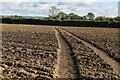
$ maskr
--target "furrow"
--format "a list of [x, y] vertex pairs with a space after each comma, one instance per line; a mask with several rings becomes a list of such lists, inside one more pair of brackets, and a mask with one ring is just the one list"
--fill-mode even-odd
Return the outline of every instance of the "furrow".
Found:
[[95, 53], [101, 57], [107, 64], [112, 65], [110, 66], [114, 68], [114, 72], [118, 73], [119, 74], [120, 74], [120, 70], [119, 67], [120, 69], [120, 64], [112, 58], [111, 58], [103, 51], [99, 49], [93, 45], [87, 42], [82, 39], [81, 39], [72, 33], [66, 30], [63, 29], [61, 29], [69, 35], [81, 42], [85, 45], [92, 49]]
[[75, 79], [73, 78], [78, 78], [78, 76], [76, 75], [78, 75], [77, 71], [78, 71], [76, 68], [74, 63], [75, 61], [72, 55], [72, 53], [69, 47], [69, 46], [62, 36], [60, 32], [57, 28], [54, 27], [55, 33], [56, 31], [56, 36], [58, 40], [59, 49], [58, 50], [58, 54], [56, 55], [58, 55], [57, 59], [57, 63], [55, 71], [55, 74], [57, 78], [70, 78]]

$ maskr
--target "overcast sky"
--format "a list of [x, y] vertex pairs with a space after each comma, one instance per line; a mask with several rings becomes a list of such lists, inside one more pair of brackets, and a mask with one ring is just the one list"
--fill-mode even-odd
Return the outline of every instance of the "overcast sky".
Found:
[[1, 8], [2, 6], [2, 13], [0, 13], [0, 15], [14, 15], [31, 16], [48, 16], [50, 7], [55, 6], [61, 10], [62, 11], [66, 13], [73, 13], [77, 14], [81, 16], [87, 15], [87, 13], [91, 12], [95, 14], [97, 16], [102, 16], [113, 17], [118, 16], [118, 1], [120, 0], [98, 0], [100, 1], [96, 0], [4, 0], [0, 3], [2, 3], [2, 5], [0, 5]]

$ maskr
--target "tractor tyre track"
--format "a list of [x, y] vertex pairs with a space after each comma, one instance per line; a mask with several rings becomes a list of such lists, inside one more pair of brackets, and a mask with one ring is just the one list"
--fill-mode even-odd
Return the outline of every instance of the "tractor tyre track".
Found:
[[112, 67], [113, 67], [114, 71], [115, 72], [120, 75], [120, 71], [119, 67], [120, 69], [120, 64], [115, 60], [114, 59], [109, 57], [104, 51], [99, 49], [90, 43], [89, 43], [82, 39], [76, 36], [75, 34], [64, 29], [60, 29], [66, 33], [79, 41], [82, 41], [80, 42], [84, 43], [84, 45], [88, 46], [90, 48], [98, 55], [108, 64]]
[[58, 43], [59, 47], [57, 55], [58, 57], [57, 56], [57, 61], [56, 68], [54, 73], [57, 79], [58, 78], [71, 78], [72, 79], [79, 78], [80, 74], [78, 73], [79, 69], [78, 71], [75, 65], [75, 61], [76, 61], [74, 57], [71, 55], [73, 55], [71, 50], [70, 49], [69, 45], [67, 43], [62, 36], [61, 33], [57, 28], [53, 27], [56, 33], [56, 36], [58, 40]]

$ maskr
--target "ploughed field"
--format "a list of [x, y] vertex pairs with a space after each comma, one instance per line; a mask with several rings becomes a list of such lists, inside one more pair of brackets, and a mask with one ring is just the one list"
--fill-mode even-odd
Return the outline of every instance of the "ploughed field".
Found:
[[[20, 78], [43, 79], [64, 78], [68, 79], [72, 78], [73, 79], [78, 78], [86, 80], [87, 79], [104, 79], [108, 80], [113, 79], [117, 80], [120, 79], [119, 73], [118, 68], [119, 70], [119, 61], [120, 57], [118, 49], [119, 47], [118, 34], [117, 29], [97, 28], [79, 28], [63, 27], [35, 25], [29, 25], [9, 24], [2, 24], [2, 41], [3, 51], [1, 57], [2, 57], [0, 71], [1, 69], [2, 73], [0, 77], [5, 79], [8, 78]], [[100, 52], [101, 55], [99, 55], [99, 49], [104, 52]], [[95, 45], [95, 46], [88, 45], [91, 44], [91, 43]]]
[[47, 78], [51, 78], [53, 77], [54, 65], [56, 62], [56, 58], [58, 45], [57, 44], [57, 40], [55, 36], [55, 32], [54, 32], [53, 28], [42, 26], [23, 25], [14, 25], [4, 24], [2, 25], [3, 29], [3, 34], [2, 32], [3, 39], [2, 46], [3, 44], [2, 62], [2, 71], [3, 69], [2, 76], [5, 78], [40, 78], [44, 77]]
[[69, 28], [64, 27], [64, 29], [66, 29], [68, 31], [73, 33], [80, 38], [86, 41], [91, 43], [95, 46], [103, 50], [111, 57], [115, 59], [120, 63], [120, 53], [119, 51], [120, 47], [119, 32], [118, 33], [119, 29], [104, 28], [83, 28], [73, 27], [75, 28], [71, 27], [73, 28], [69, 27]]

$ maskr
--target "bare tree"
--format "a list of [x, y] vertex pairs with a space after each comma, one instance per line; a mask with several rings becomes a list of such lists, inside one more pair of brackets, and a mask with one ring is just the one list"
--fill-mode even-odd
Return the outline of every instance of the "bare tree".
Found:
[[60, 12], [60, 8], [59, 10], [56, 6], [52, 6], [49, 10], [50, 14], [50, 16], [55, 16]]

